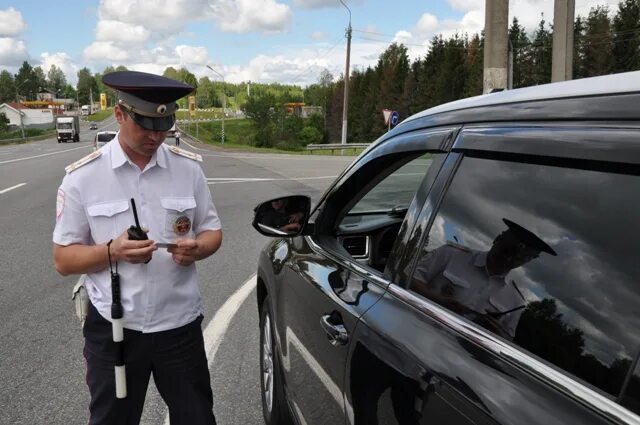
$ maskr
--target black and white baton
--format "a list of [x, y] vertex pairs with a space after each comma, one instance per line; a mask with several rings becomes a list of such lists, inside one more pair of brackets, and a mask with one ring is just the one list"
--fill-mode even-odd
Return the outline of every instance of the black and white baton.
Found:
[[125, 365], [124, 360], [124, 343], [123, 310], [121, 302], [120, 285], [120, 277], [117, 271], [117, 261], [115, 267], [115, 274], [111, 266], [110, 245], [112, 241], [108, 242], [108, 251], [111, 279], [112, 299], [111, 312], [113, 340], [116, 346], [115, 375], [116, 397], [120, 399], [126, 398], [127, 394]]

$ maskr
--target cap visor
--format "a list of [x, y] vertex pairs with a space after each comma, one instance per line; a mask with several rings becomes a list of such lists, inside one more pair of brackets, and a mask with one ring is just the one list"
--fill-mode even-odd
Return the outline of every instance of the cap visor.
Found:
[[148, 117], [135, 113], [131, 114], [133, 119], [138, 125], [147, 130], [154, 131], [159, 131], [163, 132], [171, 129], [175, 122], [175, 115], [171, 115], [166, 117]]

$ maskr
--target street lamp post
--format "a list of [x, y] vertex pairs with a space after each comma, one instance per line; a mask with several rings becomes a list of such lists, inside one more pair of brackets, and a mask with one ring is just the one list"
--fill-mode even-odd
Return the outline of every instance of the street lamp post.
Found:
[[[22, 139], [25, 139], [24, 128], [23, 118], [23, 114], [18, 106], [18, 112], [20, 117], [20, 121], [21, 133]], [[19, 104], [19, 90], [23, 85], [29, 81], [29, 79], [25, 79], [22, 83], [16, 86], [16, 103]]]
[[225, 126], [226, 104], [226, 100], [225, 83], [224, 76], [207, 64], [206, 67], [222, 78], [223, 86], [223, 112], [222, 121], [221, 140], [221, 144], [224, 144], [225, 138], [225, 132], [224, 128]]

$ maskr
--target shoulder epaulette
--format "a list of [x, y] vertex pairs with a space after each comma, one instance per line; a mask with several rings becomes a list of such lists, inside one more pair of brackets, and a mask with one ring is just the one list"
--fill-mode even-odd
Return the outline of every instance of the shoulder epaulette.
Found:
[[81, 167], [94, 160], [102, 155], [102, 150], [97, 150], [93, 152], [65, 167], [66, 174], [68, 174]]
[[175, 154], [200, 162], [204, 161], [203, 160], [201, 155], [196, 153], [179, 148], [175, 146], [169, 146], [169, 150]]
[[461, 250], [467, 252], [471, 252], [471, 249], [465, 246], [455, 242], [449, 241], [446, 242], [447, 245]]

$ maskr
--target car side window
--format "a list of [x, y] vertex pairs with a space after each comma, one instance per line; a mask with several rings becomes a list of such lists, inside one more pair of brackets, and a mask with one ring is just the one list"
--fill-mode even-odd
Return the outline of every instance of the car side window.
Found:
[[425, 152], [412, 152], [397, 156], [392, 160], [385, 158], [376, 163], [369, 164], [370, 169], [359, 176], [354, 176], [354, 182], [349, 201], [344, 205], [335, 225], [335, 237], [348, 255], [380, 272], [383, 272], [397, 236], [409, 208], [433, 161], [433, 155]]
[[415, 263], [409, 289], [435, 302], [523, 348], [607, 394], [635, 412], [640, 412], [640, 378], [634, 371], [638, 361], [640, 341], [640, 264], [638, 260], [640, 225], [639, 176], [592, 169], [575, 169], [549, 165], [465, 157], [456, 173], [435, 217]]

